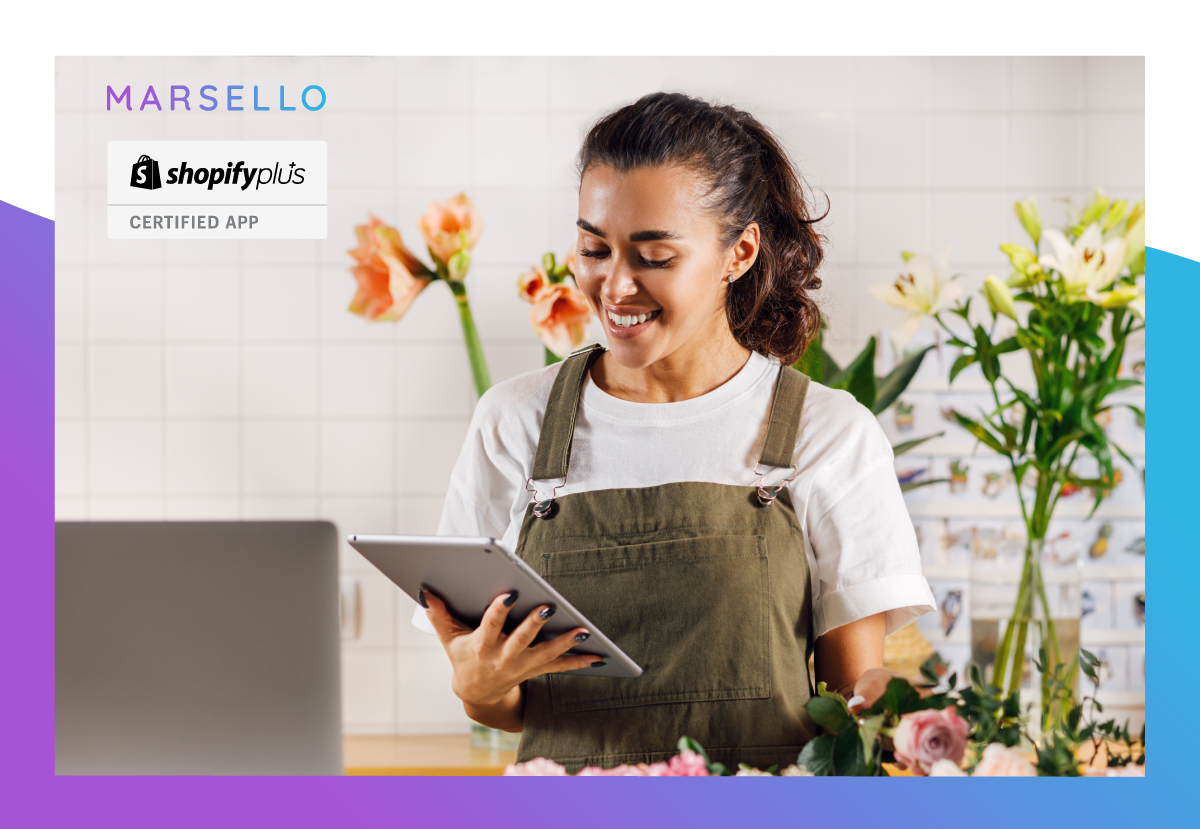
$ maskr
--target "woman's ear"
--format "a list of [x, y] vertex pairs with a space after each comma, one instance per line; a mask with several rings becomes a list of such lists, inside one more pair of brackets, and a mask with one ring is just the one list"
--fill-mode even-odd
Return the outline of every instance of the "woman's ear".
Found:
[[740, 238], [733, 245], [726, 275], [729, 282], [733, 282], [748, 271], [753, 265], [757, 258], [760, 247], [760, 228], [757, 222], [751, 222], [742, 233]]

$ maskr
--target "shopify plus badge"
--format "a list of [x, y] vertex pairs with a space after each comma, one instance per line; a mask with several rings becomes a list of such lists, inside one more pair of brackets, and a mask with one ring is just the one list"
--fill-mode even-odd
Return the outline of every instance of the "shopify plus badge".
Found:
[[113, 239], [226, 238], [294, 239], [327, 237], [327, 143], [320, 141], [113, 141], [108, 143], [108, 237]]

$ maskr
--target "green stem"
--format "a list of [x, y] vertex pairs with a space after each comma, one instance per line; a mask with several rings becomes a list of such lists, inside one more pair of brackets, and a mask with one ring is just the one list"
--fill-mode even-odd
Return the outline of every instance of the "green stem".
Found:
[[[1025, 558], [1018, 588], [1018, 593], [1013, 612], [1007, 623], [1004, 637], [997, 651], [994, 664], [992, 681], [1007, 694], [1013, 689], [1005, 689], [1005, 679], [1009, 656], [1012, 652], [1014, 634], [1024, 607], [1027, 602], [1031, 573], [1031, 557], [1027, 551]], [[1023, 663], [1023, 653], [1021, 659]]]
[[548, 348], [544, 347], [544, 353], [545, 365], [549, 366], [555, 363], [563, 361], [561, 358]]
[[458, 305], [462, 329], [477, 393], [480, 397], [491, 387], [491, 381], [480, 339], [474, 323], [467, 296], [465, 285], [461, 281], [445, 280], [454, 296]]
[[1012, 667], [1005, 695], [1012, 693], [1020, 687], [1025, 661], [1025, 648], [1029, 623], [1028, 619], [1022, 619], [1018, 624], [1018, 629], [1016, 645], [1012, 653]]

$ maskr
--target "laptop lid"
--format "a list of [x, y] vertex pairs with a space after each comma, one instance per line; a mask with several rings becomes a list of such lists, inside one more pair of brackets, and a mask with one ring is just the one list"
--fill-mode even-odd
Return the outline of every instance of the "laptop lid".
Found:
[[56, 522], [55, 647], [55, 759], [58, 774], [342, 774], [338, 605], [337, 529], [330, 522], [246, 522]]

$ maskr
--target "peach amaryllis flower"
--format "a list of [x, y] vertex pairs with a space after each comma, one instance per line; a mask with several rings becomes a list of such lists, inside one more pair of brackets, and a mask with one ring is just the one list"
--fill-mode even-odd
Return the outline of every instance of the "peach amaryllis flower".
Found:
[[359, 263], [350, 269], [358, 284], [358, 289], [349, 306], [349, 311], [374, 321], [395, 321], [403, 315], [416, 297], [431, 281], [427, 268], [404, 246], [398, 231], [370, 214], [367, 224], [354, 227], [359, 245], [348, 252]]
[[583, 343], [587, 323], [591, 314], [591, 308], [585, 295], [576, 288], [564, 283], [557, 283], [549, 286], [538, 295], [530, 312], [530, 319], [534, 330], [549, 350], [561, 358]]
[[483, 229], [483, 221], [476, 207], [464, 192], [444, 201], [431, 201], [425, 213], [418, 222], [431, 254], [442, 263], [449, 265], [455, 255], [472, 249], [478, 241]]
[[529, 303], [535, 303], [540, 295], [551, 283], [546, 271], [541, 266], [533, 266], [530, 270], [520, 275], [518, 279], [518, 294], [520, 298]]

